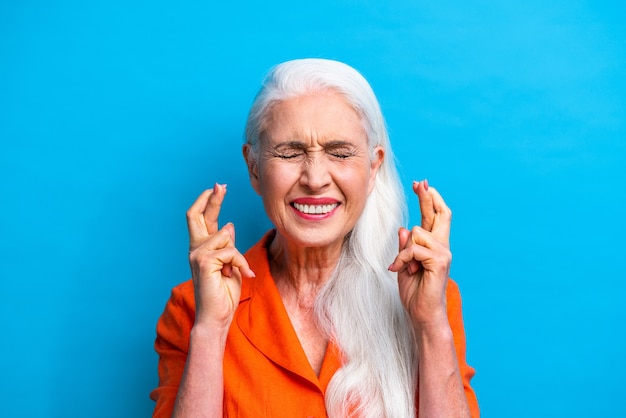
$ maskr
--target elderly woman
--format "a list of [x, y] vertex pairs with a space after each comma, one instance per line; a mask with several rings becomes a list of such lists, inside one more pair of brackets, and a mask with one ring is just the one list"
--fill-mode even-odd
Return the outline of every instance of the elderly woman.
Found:
[[159, 367], [160, 384], [150, 395], [156, 402], [155, 417], [423, 417], [478, 417], [477, 401], [469, 382], [475, 371], [465, 361], [465, 340], [458, 286], [448, 278], [451, 259], [449, 240], [451, 213], [440, 195], [425, 181], [412, 183], [422, 212], [421, 227], [404, 228], [405, 201], [379, 105], [368, 83], [358, 72], [344, 64], [330, 60], [306, 59], [283, 63], [272, 69], [254, 102], [247, 121], [244, 154], [252, 187], [262, 198], [267, 215], [275, 227], [243, 255], [235, 246], [235, 226], [229, 223], [219, 228], [218, 217], [227, 187], [219, 184], [203, 193], [187, 212], [192, 280], [175, 287], [157, 326], [156, 350], [160, 356]]

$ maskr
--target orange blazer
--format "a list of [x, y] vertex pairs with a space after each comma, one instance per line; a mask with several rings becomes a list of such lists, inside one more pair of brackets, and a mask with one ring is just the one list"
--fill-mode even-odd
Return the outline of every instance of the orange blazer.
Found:
[[[291, 417], [326, 417], [324, 394], [333, 375], [341, 366], [340, 350], [330, 342], [324, 359], [319, 377], [313, 371], [300, 344], [270, 273], [266, 245], [273, 236], [271, 231], [244, 255], [257, 278], [243, 281], [240, 302], [227, 338], [224, 361], [224, 417]], [[153, 417], [169, 418], [172, 412], [187, 356], [190, 332], [195, 319], [195, 305], [193, 284], [190, 280], [175, 287], [158, 322], [155, 348], [159, 356], [159, 386], [151, 392], [151, 398], [156, 401]], [[450, 280], [447, 290], [447, 305], [449, 320], [452, 328], [461, 374], [473, 418], [480, 416], [475, 394], [469, 383], [475, 371], [465, 361], [465, 337], [462, 319], [460, 294], [456, 284]]]

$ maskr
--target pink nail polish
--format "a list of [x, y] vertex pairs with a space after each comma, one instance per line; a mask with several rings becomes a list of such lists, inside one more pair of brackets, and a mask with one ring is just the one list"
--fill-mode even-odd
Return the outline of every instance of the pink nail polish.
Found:
[[428, 191], [429, 187], [427, 178], [426, 180], [425, 178], [423, 181], [425, 190]]

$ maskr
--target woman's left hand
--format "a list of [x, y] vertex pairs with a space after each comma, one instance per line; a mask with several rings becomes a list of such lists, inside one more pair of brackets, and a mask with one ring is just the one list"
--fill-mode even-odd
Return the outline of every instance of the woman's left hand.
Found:
[[390, 271], [397, 272], [400, 296], [403, 304], [409, 313], [411, 319], [417, 330], [421, 331], [447, 323], [446, 300], [446, 289], [452, 257], [449, 246], [449, 241], [451, 218], [451, 212], [438, 192], [433, 188], [429, 188], [426, 180], [419, 182], [414, 182], [413, 189], [418, 196], [422, 218], [422, 227], [415, 226], [410, 231], [404, 227], [399, 229], [399, 254], [389, 268]]

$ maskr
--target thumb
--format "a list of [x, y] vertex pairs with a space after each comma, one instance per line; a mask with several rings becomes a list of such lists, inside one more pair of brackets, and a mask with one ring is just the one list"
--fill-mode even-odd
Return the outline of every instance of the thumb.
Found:
[[233, 223], [230, 222], [225, 225], [224, 226], [223, 228], [228, 231], [229, 234], [232, 242], [232, 246], [235, 246], [235, 227]]
[[[223, 229], [227, 231], [229, 234], [231, 239], [231, 243], [229, 246], [235, 247], [234, 239], [235, 241], [235, 235], [234, 224], [233, 224], [229, 222], [225, 225], [224, 225]], [[232, 277], [233, 267], [231, 263], [227, 263], [229, 264], [224, 264], [222, 268], [222, 273], [227, 277]]]
[[399, 249], [400, 251], [405, 248], [406, 244], [410, 237], [410, 231], [404, 227], [400, 227], [398, 230], [399, 242]]

